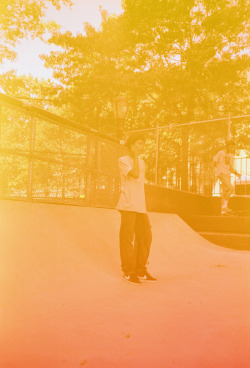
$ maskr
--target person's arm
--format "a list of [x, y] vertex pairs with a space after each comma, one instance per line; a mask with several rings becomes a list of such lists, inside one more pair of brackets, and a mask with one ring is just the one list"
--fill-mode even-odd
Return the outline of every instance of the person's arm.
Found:
[[128, 176], [128, 173], [131, 171], [132, 167], [132, 166], [128, 160], [127, 157], [120, 157], [119, 160], [119, 169], [121, 176]]
[[139, 158], [138, 156], [134, 156], [134, 162], [133, 167], [128, 173], [128, 175], [134, 177], [132, 178], [138, 179], [139, 177]]
[[139, 167], [139, 153], [138, 149], [134, 144], [131, 149], [131, 153], [134, 161], [133, 166], [133, 167], [128, 174], [129, 175], [136, 179], [140, 178], [139, 177], [139, 172], [140, 174]]
[[241, 174], [236, 171], [234, 167], [234, 156], [231, 156], [230, 159], [230, 172], [234, 174], [235, 175], [240, 178], [241, 176]]
[[213, 158], [214, 169], [215, 168], [216, 168], [218, 162], [218, 158], [219, 154], [218, 152]]

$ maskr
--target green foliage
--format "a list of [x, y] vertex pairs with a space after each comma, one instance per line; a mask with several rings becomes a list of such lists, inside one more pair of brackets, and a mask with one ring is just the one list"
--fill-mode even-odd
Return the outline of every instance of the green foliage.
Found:
[[123, 0], [124, 13], [118, 17], [110, 16], [102, 10], [102, 24], [100, 30], [96, 30], [87, 23], [85, 27], [85, 35], [78, 34], [75, 38], [69, 31], [62, 35], [58, 30], [50, 39], [51, 43], [64, 48], [63, 52], [53, 52], [49, 57], [43, 56], [47, 67], [54, 69], [54, 75], [65, 87], [60, 96], [62, 102], [67, 103], [71, 112], [71, 117], [105, 131], [113, 131], [107, 124], [108, 120], [112, 121], [112, 102], [115, 95], [124, 94], [128, 96], [130, 107], [126, 128], [149, 127], [157, 121], [161, 123], [172, 122], [182, 123], [190, 120], [217, 117], [229, 113], [246, 112], [249, 108], [247, 101], [247, 81], [243, 74], [249, 66], [249, 59], [243, 53], [247, 45], [247, 17], [250, 1], [244, 0], [232, 3], [224, 0], [217, 1], [199, 0], [195, 1]]
[[[50, 96], [56, 101], [47, 103], [65, 116], [81, 123], [109, 134], [117, 134], [113, 114], [113, 99], [119, 95], [126, 95], [129, 103], [128, 115], [124, 125], [124, 131], [154, 127], [158, 124], [171, 126], [196, 121], [237, 115], [249, 114], [249, 82], [246, 77], [246, 72], [250, 67], [248, 42], [249, 38], [249, 29], [248, 16], [250, 8], [250, 0], [123, 0], [124, 12], [119, 16], [109, 16], [105, 10], [101, 9], [102, 23], [98, 30], [86, 22], [84, 34], [73, 36], [71, 32], [62, 33], [56, 28], [51, 33], [50, 44], [61, 47], [62, 51], [54, 51], [48, 56], [42, 57], [47, 67], [53, 69], [53, 77], [59, 82], [60, 88], [44, 83], [43, 96]], [[174, 166], [188, 154], [197, 156], [203, 160], [210, 160], [215, 150], [227, 136], [227, 127], [224, 123], [203, 124], [185, 131], [178, 128], [166, 130], [160, 137], [159, 161], [161, 165], [158, 176], [163, 177], [168, 166]], [[249, 144], [246, 139], [248, 135], [249, 120], [243, 119], [232, 124], [232, 132], [238, 147], [249, 149]], [[149, 135], [146, 157], [150, 167], [149, 178], [153, 177], [155, 159], [155, 133]], [[35, 83], [26, 81], [24, 86], [17, 84], [19, 89], [28, 89], [39, 95]], [[15, 86], [13, 85], [7, 90], [15, 92]], [[189, 136], [189, 152], [186, 142]]]
[[59, 105], [58, 104], [57, 100], [60, 93], [63, 89], [63, 87], [53, 81], [49, 80], [35, 78], [30, 75], [28, 76], [24, 75], [20, 76], [16, 76], [15, 71], [9, 71], [11, 72], [4, 73], [0, 75], [0, 87], [6, 94], [19, 99], [23, 100], [32, 104], [60, 115], [63, 113], [63, 106]]
[[47, 31], [51, 31], [58, 26], [53, 22], [44, 22], [42, 18], [45, 14], [48, 3], [53, 4], [59, 11], [61, 4], [72, 5], [72, 0], [0, 0], [0, 31], [1, 35], [0, 54], [0, 63], [5, 59], [15, 60], [16, 54], [13, 48], [18, 40], [28, 36], [35, 37], [41, 37]]

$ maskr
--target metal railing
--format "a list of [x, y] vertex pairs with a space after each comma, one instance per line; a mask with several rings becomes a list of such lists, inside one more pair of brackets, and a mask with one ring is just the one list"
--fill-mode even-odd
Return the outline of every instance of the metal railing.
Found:
[[243, 135], [242, 126], [249, 126], [250, 122], [250, 115], [243, 115], [224, 118], [213, 119], [181, 124], [156, 125], [156, 127], [125, 132], [126, 136], [132, 132], [139, 132], [149, 137], [150, 144], [144, 157], [148, 165], [148, 182], [174, 189], [182, 190], [210, 196], [220, 194], [220, 188], [216, 178], [214, 169], [213, 158], [217, 152], [223, 148], [226, 140], [230, 139], [236, 143], [235, 169], [241, 174], [241, 179], [236, 181], [235, 175], [232, 175], [232, 181], [235, 185], [236, 193], [240, 192], [243, 195], [249, 195], [250, 173], [250, 159], [248, 155], [250, 151], [250, 144], [249, 139], [244, 142], [240, 143], [238, 135]]
[[[120, 180], [117, 164], [118, 157], [125, 154], [125, 148], [116, 138], [108, 136], [70, 120], [0, 93], [0, 198], [21, 199], [59, 203], [65, 203], [92, 206], [114, 207], [118, 199]], [[144, 157], [147, 167], [146, 182], [174, 189], [183, 190], [209, 196], [218, 194], [211, 162], [211, 155], [207, 157], [207, 148], [195, 140], [195, 134], [189, 131], [188, 140], [188, 156], [183, 158], [183, 127], [175, 127], [162, 132], [158, 136], [158, 146], [156, 146], [155, 136], [152, 132], [148, 134]], [[248, 194], [249, 157], [240, 161], [242, 175], [242, 181], [236, 184], [241, 194]], [[196, 150], [200, 144], [202, 150]], [[158, 155], [156, 167], [156, 151]], [[224, 127], [219, 134], [224, 133]]]
[[120, 145], [118, 140], [100, 133], [69, 120], [46, 111], [1, 94], [0, 97], [1, 105], [0, 146], [0, 198], [26, 199], [36, 201], [71, 203], [82, 205], [113, 207], [116, 203], [119, 193], [119, 175], [117, 165], [118, 157], [124, 153], [124, 146]]

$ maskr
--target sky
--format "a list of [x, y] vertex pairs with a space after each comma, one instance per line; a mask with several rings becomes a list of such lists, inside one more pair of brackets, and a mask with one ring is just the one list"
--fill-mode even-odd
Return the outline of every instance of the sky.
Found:
[[[121, 0], [73, 0], [74, 4], [71, 9], [67, 6], [62, 6], [61, 10], [57, 11], [52, 5], [49, 5], [44, 19], [47, 21], [53, 20], [62, 26], [61, 31], [63, 32], [68, 30], [75, 34], [79, 32], [83, 32], [84, 22], [88, 22], [96, 28], [100, 27], [101, 19], [99, 8], [101, 6], [111, 14], [120, 14], [122, 11]], [[6, 72], [12, 69], [16, 70], [17, 75], [28, 75], [30, 74], [35, 77], [48, 79], [52, 77], [52, 71], [45, 68], [44, 63], [39, 57], [39, 54], [49, 54], [53, 46], [47, 45], [38, 39], [22, 39], [17, 45], [15, 49], [18, 55], [16, 62], [6, 62], [2, 65], [0, 65], [0, 73]], [[56, 50], [55, 46], [52, 50]]]

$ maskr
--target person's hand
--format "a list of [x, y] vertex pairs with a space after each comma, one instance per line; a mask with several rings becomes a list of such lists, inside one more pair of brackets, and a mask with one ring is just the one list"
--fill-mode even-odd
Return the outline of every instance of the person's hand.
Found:
[[236, 176], [240, 179], [241, 179], [241, 174], [236, 172]]
[[131, 148], [131, 151], [134, 157], [137, 158], [138, 158], [140, 153], [139, 154], [139, 150], [134, 144]]

